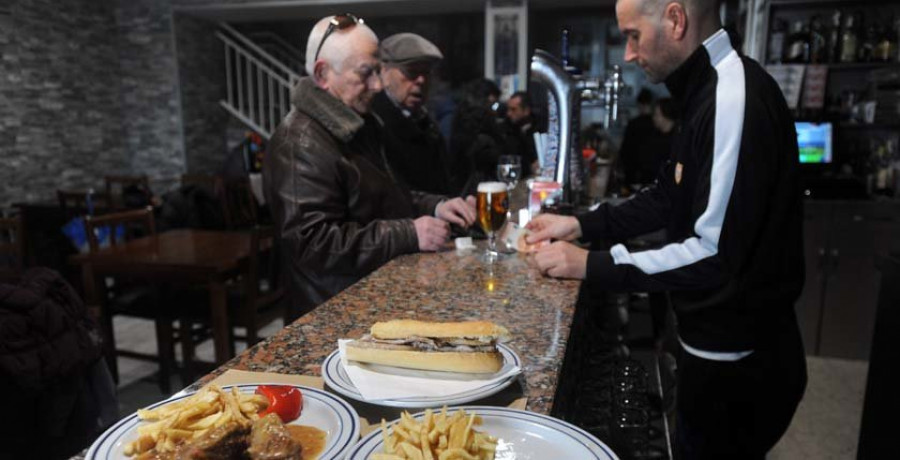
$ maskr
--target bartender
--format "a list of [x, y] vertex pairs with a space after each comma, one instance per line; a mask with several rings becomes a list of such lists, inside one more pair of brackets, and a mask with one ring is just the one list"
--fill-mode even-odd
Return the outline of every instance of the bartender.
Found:
[[[759, 64], [740, 54], [720, 24], [714, 0], [617, 0], [616, 11], [619, 27], [627, 40], [625, 60], [638, 63], [652, 82], [664, 82], [678, 104], [682, 124], [673, 137], [673, 157], [659, 175], [656, 185], [618, 206], [603, 205], [593, 212], [577, 216], [541, 215], [530, 223], [529, 243], [552, 239], [560, 240], [542, 248], [534, 257], [541, 272], [554, 277], [584, 279], [590, 288], [619, 291], [670, 291], [682, 349], [679, 363], [675, 458], [762, 459], [786, 431], [806, 386], [806, 364], [794, 310], [804, 280], [801, 191], [798, 182], [798, 152], [791, 114], [776, 83]], [[617, 244], [608, 251], [587, 251], [569, 242], [575, 240], [623, 239], [666, 228], [668, 241], [655, 249], [634, 251]]]

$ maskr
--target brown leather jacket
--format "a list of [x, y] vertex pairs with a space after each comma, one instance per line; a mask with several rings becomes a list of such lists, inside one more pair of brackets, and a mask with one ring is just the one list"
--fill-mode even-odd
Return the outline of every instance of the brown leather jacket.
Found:
[[264, 189], [281, 239], [281, 255], [286, 271], [288, 291], [295, 314], [302, 314], [336, 294], [398, 255], [419, 251], [413, 218], [431, 213], [443, 197], [408, 191], [397, 184], [386, 164], [378, 126], [374, 118], [361, 116], [319, 87], [308, 77], [300, 80], [291, 94], [292, 108], [272, 137], [263, 170]]

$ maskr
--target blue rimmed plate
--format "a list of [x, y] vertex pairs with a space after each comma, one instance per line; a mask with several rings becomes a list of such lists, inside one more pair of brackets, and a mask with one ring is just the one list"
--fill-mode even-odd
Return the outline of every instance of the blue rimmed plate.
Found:
[[[325, 447], [318, 460], [342, 460], [360, 436], [360, 423], [358, 414], [350, 404], [333, 394], [311, 387], [292, 385], [301, 390], [303, 397], [303, 409], [299, 418], [289, 424], [313, 426], [326, 432], [327, 438]], [[121, 420], [99, 437], [90, 448], [86, 456], [86, 460], [133, 460], [133, 457], [126, 457], [123, 453], [124, 445], [137, 439], [137, 426], [142, 423], [135, 413]], [[253, 393], [262, 383], [250, 385], [235, 385], [242, 393]], [[160, 402], [149, 407], [153, 408], [181, 400], [192, 394], [185, 394]]]
[[[498, 442], [495, 460], [558, 459], [600, 460], [619, 460], [614, 452], [601, 441], [584, 430], [561, 420], [548, 416], [526, 411], [502, 407], [484, 406], [464, 406], [451, 408], [450, 412], [460, 409], [479, 415], [484, 422], [476, 430], [498, 438]], [[383, 439], [380, 428], [365, 436], [350, 452], [346, 460], [368, 460], [372, 454], [383, 452]], [[424, 412], [412, 415], [416, 418], [424, 417]]]
[[[437, 397], [416, 397], [366, 401], [354, 385], [341, 362], [339, 351], [335, 350], [325, 360], [322, 367], [322, 376], [327, 385], [342, 395], [355, 400], [372, 404], [394, 407], [419, 409], [441, 407], [445, 405], [457, 405], [479, 400], [495, 394], [512, 384], [519, 375], [512, 375], [506, 379], [488, 384], [470, 391]], [[442, 379], [477, 378], [484, 379], [485, 375], [462, 374], [397, 368], [395, 367], [360, 364], [377, 372], [388, 372], [393, 374], [426, 378]], [[498, 350], [503, 357], [504, 364], [499, 373], [505, 373], [513, 367], [522, 367], [522, 360], [513, 349], [504, 344], [498, 344]]]

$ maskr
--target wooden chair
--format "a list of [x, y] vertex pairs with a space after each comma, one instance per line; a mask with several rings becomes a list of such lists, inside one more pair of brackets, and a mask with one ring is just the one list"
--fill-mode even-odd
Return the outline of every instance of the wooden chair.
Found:
[[248, 178], [232, 179], [224, 181], [222, 188], [221, 202], [223, 207], [223, 214], [225, 218], [226, 228], [230, 230], [246, 230], [252, 228], [259, 223], [259, 207]]
[[97, 193], [90, 191], [57, 190], [57, 196], [60, 208], [67, 219], [78, 216], [97, 213], [102, 213], [109, 209], [109, 202], [108, 195], [104, 193]]
[[10, 218], [0, 218], [0, 282], [16, 282], [20, 278], [24, 268], [24, 233], [21, 218], [18, 216]]
[[[284, 304], [284, 291], [277, 257], [278, 255], [273, 228], [256, 226], [251, 231], [250, 256], [246, 262], [245, 274], [230, 287], [228, 294], [229, 319], [231, 324], [231, 345], [233, 350], [236, 341], [246, 342], [248, 348], [261, 341], [259, 330], [280, 317], [288, 324], [287, 310]], [[186, 337], [189, 333], [192, 340], [182, 340], [184, 363], [184, 380], [191, 383], [195, 378], [193, 365], [201, 364], [194, 361], [194, 345], [210, 337], [207, 331], [197, 327], [195, 318], [195, 326], [190, 329], [181, 328], [180, 334]], [[184, 297], [197, 306], [207, 303], [208, 294], [204, 291], [197, 290]], [[246, 332], [241, 334], [236, 333], [235, 328], [243, 328]], [[216, 366], [210, 366], [206, 371], [211, 371]], [[183, 320], [181, 324], [191, 324]]]
[[[148, 206], [146, 208], [107, 214], [100, 216], [86, 216], [85, 221], [85, 227], [88, 238], [89, 246], [91, 251], [97, 251], [100, 246], [97, 231], [102, 228], [108, 228], [110, 237], [108, 242], [114, 246], [134, 237], [151, 235], [156, 233], [155, 221], [152, 207]], [[116, 231], [120, 226], [124, 228], [125, 236], [121, 241], [115, 237]]]
[[231, 306], [235, 320], [233, 326], [246, 328], [246, 336], [233, 335], [235, 340], [245, 340], [249, 348], [261, 340], [258, 334], [260, 329], [278, 317], [286, 318], [286, 309], [282, 302], [284, 295], [274, 228], [255, 226], [251, 232], [250, 257], [248, 261], [248, 270], [242, 284], [242, 291], [237, 298], [232, 299]]
[[[171, 392], [169, 376], [174, 365], [174, 343], [177, 338], [173, 326], [175, 316], [163, 301], [159, 286], [146, 285], [131, 279], [115, 279], [104, 300], [105, 313], [102, 319], [107, 339], [111, 341], [114, 356], [111, 356], [111, 367], [114, 377], [118, 378], [117, 367], [115, 361], [115, 355], [159, 363], [160, 388], [163, 393], [167, 394]], [[85, 227], [91, 252], [99, 251], [100, 245], [97, 235], [97, 229], [108, 228], [110, 245], [117, 245], [130, 238], [156, 234], [152, 207], [97, 216], [85, 216]], [[153, 320], [155, 324], [157, 343], [157, 351], [156, 355], [115, 348], [115, 339], [112, 320], [115, 315], [123, 315]], [[124, 238], [120, 240], [114, 237], [118, 226], [124, 227]]]
[[147, 205], [152, 195], [148, 176], [144, 175], [109, 175], [104, 177], [106, 195], [109, 199], [110, 208], [114, 210], [120, 210], [127, 209], [124, 193], [128, 187], [135, 187], [140, 191], [146, 194]]

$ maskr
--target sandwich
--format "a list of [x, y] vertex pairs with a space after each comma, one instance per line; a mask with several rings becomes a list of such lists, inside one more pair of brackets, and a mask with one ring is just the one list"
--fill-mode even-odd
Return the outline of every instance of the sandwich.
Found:
[[495, 344], [509, 340], [509, 332], [503, 327], [487, 321], [447, 322], [431, 322], [411, 320], [393, 320], [375, 323], [367, 335], [346, 344], [346, 355], [349, 360], [360, 362], [415, 369], [467, 373], [497, 373], [503, 366], [503, 358]]

